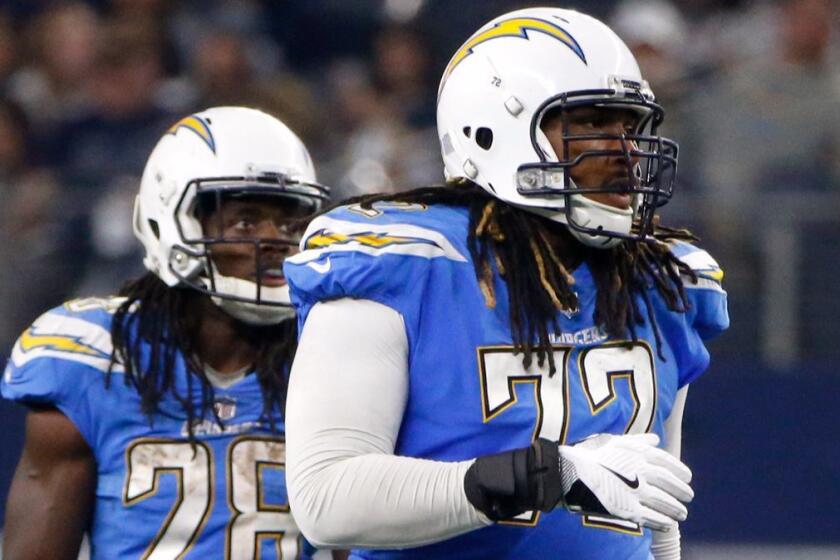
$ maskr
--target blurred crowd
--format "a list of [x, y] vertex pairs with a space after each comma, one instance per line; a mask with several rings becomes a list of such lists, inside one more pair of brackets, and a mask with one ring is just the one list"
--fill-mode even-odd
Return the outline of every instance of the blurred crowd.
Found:
[[[6, 354], [18, 333], [42, 311], [73, 296], [113, 294], [123, 281], [141, 273], [140, 249], [131, 234], [131, 208], [146, 157], [164, 130], [180, 116], [209, 106], [234, 104], [260, 107], [286, 121], [311, 149], [322, 182], [332, 186], [336, 199], [373, 191], [390, 191], [440, 183], [443, 179], [434, 122], [437, 80], [451, 53], [484, 21], [514, 7], [551, 3], [502, 0], [105, 0], [93, 1], [3, 0], [0, 5], [0, 354]], [[766, 283], [793, 282], [806, 294], [796, 311], [840, 327], [840, 299], [831, 273], [840, 253], [840, 11], [836, 0], [568, 0], [561, 5], [582, 9], [607, 21], [631, 47], [667, 114], [663, 133], [681, 142], [679, 192], [663, 213], [664, 223], [689, 225], [723, 264], [732, 301], [733, 331], [721, 344], [723, 355], [758, 352], [776, 304]], [[840, 356], [823, 325], [801, 333], [798, 345], [816, 356]], [[785, 264], [794, 270], [793, 281], [778, 276]]]

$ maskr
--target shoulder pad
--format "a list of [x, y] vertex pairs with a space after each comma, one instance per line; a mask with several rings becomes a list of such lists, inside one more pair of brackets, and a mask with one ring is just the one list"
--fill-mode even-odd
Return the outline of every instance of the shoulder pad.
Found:
[[464, 217], [461, 212], [450, 208], [428, 207], [421, 205], [382, 205], [378, 204], [369, 209], [362, 209], [359, 205], [338, 208], [312, 221], [306, 231], [301, 242], [302, 253], [290, 259], [297, 263], [318, 259], [325, 254], [350, 251], [372, 255], [393, 254], [431, 258], [442, 257], [461, 262], [466, 261], [462, 239], [458, 239]]
[[[46, 403], [56, 406], [75, 423], [85, 437], [90, 442], [92, 423], [86, 404], [91, 397], [87, 389], [108, 370], [112, 349], [110, 330], [110, 312], [89, 300], [85, 302], [78, 300], [53, 309], [44, 314], [25, 330], [16, 343], [0, 383], [0, 389], [4, 398], [25, 403]], [[121, 367], [115, 366], [114, 371], [124, 371]]]
[[679, 241], [671, 244], [671, 250], [673, 255], [692, 269], [697, 275], [697, 281], [693, 282], [688, 278], [684, 278], [686, 289], [699, 288], [704, 288], [722, 291], [722, 282], [724, 275], [723, 270], [714, 258], [706, 251], [691, 244], [686, 242]]
[[[0, 383], [0, 390], [4, 398], [25, 403], [43, 403], [58, 407], [77, 427], [88, 443], [94, 445], [96, 427], [99, 423], [94, 412], [98, 398], [91, 390], [92, 384], [102, 378], [102, 372], [108, 371], [112, 350], [110, 327], [113, 312], [123, 300], [112, 298], [71, 301], [44, 314], [25, 330], [16, 343]], [[115, 366], [114, 371], [124, 371], [121, 367]]]
[[41, 316], [21, 334], [13, 349], [9, 366], [18, 369], [40, 358], [51, 358], [85, 364], [107, 372], [113, 347], [110, 332], [111, 320], [116, 309], [123, 300], [122, 298], [89, 298], [71, 301], [49, 311]]
[[689, 323], [697, 332], [702, 340], [714, 338], [729, 327], [729, 318], [727, 304], [727, 295], [721, 284], [723, 277], [723, 271], [713, 257], [706, 251], [686, 242], [671, 243], [672, 254], [691, 268], [697, 275], [696, 282], [684, 274], [683, 281], [691, 306], [687, 316]]
[[467, 264], [469, 254], [466, 244], [467, 212], [462, 209], [439, 206], [376, 205], [370, 210], [351, 207], [341, 207], [315, 219], [309, 226], [301, 242], [302, 252], [286, 260], [284, 267], [298, 309], [305, 315], [306, 306], [318, 301], [348, 297], [374, 300], [398, 309], [413, 287], [423, 282], [433, 267], [441, 273], [451, 265]]

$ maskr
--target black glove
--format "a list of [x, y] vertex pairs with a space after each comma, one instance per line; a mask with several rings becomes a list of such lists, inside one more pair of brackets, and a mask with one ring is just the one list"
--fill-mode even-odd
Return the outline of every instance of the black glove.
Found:
[[558, 443], [543, 439], [536, 441], [529, 447], [487, 456], [479, 457], [467, 471], [464, 483], [467, 497], [473, 506], [494, 521], [510, 518], [529, 510], [551, 511], [562, 501], [563, 495], [562, 474], [560, 468]]

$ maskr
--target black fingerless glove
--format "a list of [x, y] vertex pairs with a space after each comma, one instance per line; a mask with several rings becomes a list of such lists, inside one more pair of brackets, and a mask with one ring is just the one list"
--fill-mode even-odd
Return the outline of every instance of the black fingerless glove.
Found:
[[477, 458], [467, 471], [464, 481], [466, 495], [471, 504], [490, 519], [496, 521], [513, 517], [528, 510], [550, 511], [563, 501], [563, 488], [558, 443], [543, 439], [538, 439], [530, 447]]

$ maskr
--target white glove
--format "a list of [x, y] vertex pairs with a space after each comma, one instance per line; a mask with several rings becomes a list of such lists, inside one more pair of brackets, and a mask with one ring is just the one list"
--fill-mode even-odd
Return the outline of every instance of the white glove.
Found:
[[573, 512], [612, 517], [637, 523], [655, 530], [664, 531], [674, 527], [687, 516], [687, 509], [681, 502], [691, 502], [694, 494], [688, 483], [691, 479], [691, 470], [678, 459], [656, 446], [660, 438], [655, 434], [616, 435], [599, 434], [572, 446], [559, 446], [561, 469], [566, 507]]

